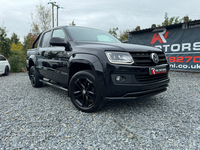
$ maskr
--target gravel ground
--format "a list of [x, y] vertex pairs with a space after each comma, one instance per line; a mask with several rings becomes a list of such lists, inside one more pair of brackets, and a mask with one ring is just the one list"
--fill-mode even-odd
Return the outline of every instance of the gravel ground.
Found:
[[162, 149], [174, 149], [176, 150], [181, 149], [200, 150], [200, 73], [170, 72], [171, 81], [169, 86], [167, 92], [145, 99], [132, 101], [109, 103], [102, 109], [95, 113], [83, 113], [75, 108], [67, 96], [66, 92], [47, 85], [41, 88], [33, 88], [26, 73], [11, 74], [5, 77], [3, 76], [0, 77], [0, 149], [22, 149], [24, 150], [29, 149], [38, 150], [57, 149], [94, 150], [98, 149], [103, 150], [116, 150], [120, 149], [124, 150], [133, 149], [149, 149], [153, 150]]

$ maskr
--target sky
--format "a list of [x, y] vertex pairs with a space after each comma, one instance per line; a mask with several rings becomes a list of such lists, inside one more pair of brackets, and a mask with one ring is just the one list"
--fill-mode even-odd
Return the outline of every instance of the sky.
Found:
[[[100, 1], [94, 0], [53, 0], [50, 2], [56, 2], [57, 6], [64, 7], [59, 9], [59, 17], [58, 21], [59, 25], [69, 25], [73, 20], [77, 26], [82, 26], [95, 28], [100, 29], [108, 32], [110, 28], [114, 28], [118, 27], [118, 32], [127, 30], [127, 29], [131, 30], [140, 25], [141, 29], [150, 28], [152, 24], [160, 24], [164, 21], [164, 17], [166, 12], [168, 13], [168, 17], [178, 16], [182, 19], [187, 14], [191, 20], [200, 20], [200, 0], [164, 0], [166, 1], [160, 0], [98, 0]], [[31, 14], [36, 15], [36, 6], [40, 4], [47, 7], [51, 10], [51, 4], [47, 4], [51, 0], [0, 0], [0, 27], [6, 27], [8, 35], [8, 37], [11, 37], [12, 33], [16, 33], [19, 37], [22, 43], [24, 38], [31, 30]], [[56, 7], [54, 7], [54, 21], [55, 21], [54, 25], [56, 25]]]

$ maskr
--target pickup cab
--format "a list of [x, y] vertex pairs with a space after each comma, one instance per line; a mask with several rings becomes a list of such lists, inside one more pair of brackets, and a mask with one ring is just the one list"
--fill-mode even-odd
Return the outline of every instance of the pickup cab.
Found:
[[[41, 33], [34, 42], [32, 48], [27, 51], [27, 69], [30, 80], [33, 87], [41, 87], [43, 83], [51, 85], [67, 91], [70, 98], [75, 107], [84, 112], [93, 112], [100, 108], [108, 101], [122, 100], [127, 100], [147, 97], [166, 91], [169, 81], [168, 75], [169, 65], [167, 62], [165, 54], [161, 49], [146, 46], [122, 43], [116, 38], [104, 31], [91, 28], [72, 26], [60, 26]], [[37, 42], [37, 48], [34, 48], [36, 44]]]

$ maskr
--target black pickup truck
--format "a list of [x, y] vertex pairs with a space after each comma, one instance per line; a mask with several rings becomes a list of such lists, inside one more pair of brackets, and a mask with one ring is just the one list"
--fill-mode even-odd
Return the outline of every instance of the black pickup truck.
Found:
[[33, 49], [29, 49], [27, 53], [27, 70], [33, 87], [41, 87], [45, 83], [62, 89], [68, 91], [68, 95], [75, 106], [80, 110], [86, 112], [93, 112], [100, 108], [108, 100], [117, 100], [134, 99], [154, 95], [166, 91], [169, 81], [168, 75], [169, 67], [165, 54], [162, 50], [157, 48], [138, 45], [120, 43], [120, 41], [108, 33], [107, 32], [91, 28], [72, 26], [60, 26], [41, 33], [33, 44]]

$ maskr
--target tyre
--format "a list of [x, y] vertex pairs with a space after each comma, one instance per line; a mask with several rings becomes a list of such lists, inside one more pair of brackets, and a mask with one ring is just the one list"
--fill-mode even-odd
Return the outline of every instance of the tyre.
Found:
[[36, 71], [34, 66], [33, 65], [30, 69], [29, 77], [32, 85], [34, 87], [40, 87], [44, 84], [38, 80], [42, 79], [38, 76], [38, 75]]
[[73, 75], [73, 76], [70, 81], [69, 86], [69, 95], [71, 99], [72, 102], [76, 108], [84, 112], [93, 112], [97, 110], [101, 107], [104, 102], [99, 92], [97, 83], [93, 74], [89, 71], [80, 71]]
[[6, 66], [5, 69], [3, 76], [4, 74], [4, 76], [8, 76], [10, 71], [8, 66]]

